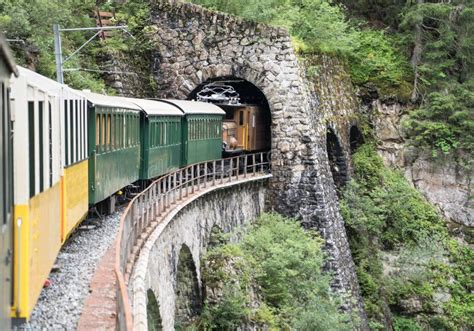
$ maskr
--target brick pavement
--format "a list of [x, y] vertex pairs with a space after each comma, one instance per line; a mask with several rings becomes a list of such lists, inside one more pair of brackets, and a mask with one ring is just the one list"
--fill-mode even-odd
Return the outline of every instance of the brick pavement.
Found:
[[116, 279], [114, 271], [115, 255], [115, 241], [110, 246], [100, 261], [90, 284], [90, 293], [84, 303], [81, 316], [79, 320], [77, 330], [79, 331], [102, 330], [116, 330]]

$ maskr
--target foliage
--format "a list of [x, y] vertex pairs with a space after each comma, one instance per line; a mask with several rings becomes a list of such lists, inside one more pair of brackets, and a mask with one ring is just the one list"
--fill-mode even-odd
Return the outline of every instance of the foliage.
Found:
[[[439, 153], [449, 154], [459, 150], [466, 151], [468, 160], [474, 150], [474, 89], [474, 59], [472, 55], [474, 50], [474, 5], [472, 1], [457, 0], [448, 2], [435, 2], [419, 3], [405, 8], [400, 28], [401, 32], [405, 35], [408, 47], [418, 44], [422, 50], [419, 61], [415, 63], [419, 82], [418, 91], [420, 106], [416, 111], [412, 112], [406, 126], [409, 130], [409, 135], [413, 144], [418, 147], [431, 149], [434, 157]], [[420, 38], [417, 39], [416, 31], [419, 31]]]
[[[341, 204], [341, 209], [347, 228], [349, 240], [366, 309], [372, 326], [378, 326], [382, 328], [387, 314], [383, 307], [389, 307], [394, 315], [394, 329], [419, 330], [421, 322], [425, 327], [454, 329], [473, 324], [472, 311], [474, 300], [471, 277], [474, 271], [474, 250], [451, 239], [445, 225], [434, 209], [421, 196], [418, 192], [407, 183], [401, 174], [386, 168], [372, 145], [367, 144], [360, 147], [353, 156], [354, 178], [346, 187]], [[403, 300], [414, 299], [422, 301], [422, 310], [415, 321], [412, 316], [401, 316], [404, 310]], [[437, 302], [435, 295], [448, 292], [446, 302]]]
[[[224, 284], [222, 296], [218, 303], [206, 301], [204, 312], [201, 318], [201, 326], [205, 329], [233, 329], [237, 326], [247, 323], [262, 323], [272, 328], [281, 329], [334, 330], [344, 328], [344, 316], [337, 311], [337, 302], [330, 293], [329, 282], [329, 275], [322, 273], [323, 255], [321, 249], [322, 242], [315, 233], [303, 230], [298, 223], [275, 214], [264, 214], [245, 233], [240, 243], [236, 244], [227, 243], [212, 249], [205, 258], [203, 274], [203, 278], [208, 286], [220, 288], [218, 284]], [[257, 307], [251, 306], [250, 302], [255, 300], [255, 292], [260, 301]]]
[[[24, 0], [0, 0], [0, 26], [8, 38], [19, 40], [12, 44], [19, 65], [35, 65], [38, 72], [48, 77], [55, 78], [55, 64], [53, 42], [53, 24], [58, 23], [62, 27], [77, 27], [92, 26], [92, 20], [89, 16], [95, 6], [95, 1], [91, 0], [84, 1], [74, 0], [61, 1], [43, 0], [28, 1]], [[66, 82], [77, 88], [87, 88], [99, 91], [104, 90], [105, 86], [103, 82], [95, 73], [73, 71], [65, 73]], [[90, 37], [85, 34], [76, 32], [62, 33], [63, 54], [67, 56]], [[76, 68], [86, 62], [96, 62], [88, 60], [88, 53], [80, 53], [65, 64], [65, 68]], [[35, 53], [38, 53], [38, 60], [35, 60]], [[94, 64], [90, 69], [97, 69]]]
[[215, 10], [223, 11], [255, 21], [288, 28], [294, 36], [305, 43], [303, 48], [307, 51], [315, 51], [346, 53], [351, 51], [357, 42], [357, 33], [346, 19], [344, 12], [340, 7], [325, 0], [272, 0], [250, 1], [250, 2], [238, 0], [225, 1], [219, 0], [194, 0], [193, 2]]
[[355, 84], [369, 89], [378, 90], [379, 95], [384, 98], [395, 98], [401, 101], [409, 101], [412, 86], [409, 82], [411, 78], [410, 68], [406, 59], [394, 46], [398, 43], [395, 36], [389, 35], [382, 30], [364, 29], [359, 33], [359, 45], [353, 50], [349, 56], [350, 65], [349, 68], [352, 79]]
[[[144, 40], [142, 30], [146, 30], [144, 26], [149, 23], [149, 13], [147, 1], [131, 0], [120, 6], [116, 5], [114, 1], [76, 0], [57, 1], [53, 0], [0, 0], [0, 27], [9, 39], [15, 39], [19, 41], [11, 43], [18, 64], [34, 68], [41, 74], [51, 78], [56, 78], [53, 36], [53, 24], [57, 23], [62, 28], [87, 27], [95, 26], [95, 21], [90, 17], [98, 4], [103, 9], [110, 10], [114, 7], [118, 9], [117, 22], [127, 22], [131, 32], [136, 36], [136, 41], [118, 32], [104, 41], [95, 40], [76, 55], [63, 64], [65, 68], [74, 70], [64, 72], [65, 82], [75, 88], [82, 89], [86, 88], [99, 92], [105, 92], [106, 88], [100, 73], [103, 69], [98, 64], [100, 56], [118, 51], [127, 51], [131, 49], [148, 49]], [[63, 58], [69, 56], [96, 32], [61, 32]]]

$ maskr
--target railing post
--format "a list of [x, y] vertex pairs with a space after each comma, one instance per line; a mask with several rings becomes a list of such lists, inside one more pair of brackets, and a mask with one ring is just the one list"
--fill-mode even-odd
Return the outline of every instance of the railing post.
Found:
[[225, 171], [224, 164], [225, 166], [224, 159], [221, 159], [221, 174], [220, 183], [223, 184], [224, 180], [224, 173]]
[[182, 200], [183, 196], [182, 191], [183, 187], [182, 183], [183, 185], [183, 172], [182, 168], [179, 172], [180, 176], [179, 191], [179, 200]]
[[173, 203], [176, 203], [177, 187], [176, 172], [174, 172], [173, 177]]
[[234, 158], [230, 158], [230, 170], [229, 181], [227, 182], [231, 182], [232, 181], [233, 169], [234, 171], [233, 166], [233, 162]]
[[193, 194], [195, 191], [195, 168], [193, 164], [191, 167], [191, 179], [192, 177], [191, 184], [191, 193]]
[[185, 193], [186, 198], [187, 198], [189, 193], [188, 191], [189, 181], [189, 177], [188, 173], [189, 167], [186, 167], [185, 172], [186, 172], [186, 176], [185, 187], [186, 188]]
[[236, 179], [239, 180], [240, 164], [240, 156], [237, 156], [236, 174]]
[[216, 162], [214, 159], [212, 166], [212, 172], [213, 170], [212, 179], [212, 186], [215, 186], [216, 176]]
[[252, 167], [253, 165], [252, 171], [254, 175], [256, 172], [256, 161], [255, 154], [252, 154]]
[[207, 175], [208, 174], [207, 167], [207, 163], [208, 165], [207, 161], [204, 165], [204, 188], [208, 187], [207, 186]]
[[247, 177], [247, 173], [248, 159], [247, 155], [245, 155], [244, 158], [244, 178], [246, 178]]

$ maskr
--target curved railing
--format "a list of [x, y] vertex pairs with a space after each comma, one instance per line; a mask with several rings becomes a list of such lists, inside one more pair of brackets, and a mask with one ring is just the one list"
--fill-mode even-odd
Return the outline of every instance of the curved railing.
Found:
[[200, 163], [191, 165], [166, 175], [158, 179], [131, 201], [125, 210], [121, 218], [115, 249], [115, 272], [117, 279], [117, 321], [119, 330], [132, 330], [132, 318], [131, 307], [126, 283], [131, 272], [139, 251], [146, 240], [158, 223], [156, 219], [172, 210], [172, 205], [206, 188], [236, 181], [260, 174], [270, 172], [270, 164], [267, 153], [256, 153]]

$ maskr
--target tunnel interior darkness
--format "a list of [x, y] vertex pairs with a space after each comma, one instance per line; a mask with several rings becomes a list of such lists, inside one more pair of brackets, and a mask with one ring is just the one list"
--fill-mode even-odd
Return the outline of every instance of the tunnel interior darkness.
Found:
[[339, 195], [348, 178], [347, 167], [345, 157], [337, 136], [331, 128], [328, 128], [327, 131], [326, 142], [327, 152], [330, 168], [336, 189]]
[[[248, 81], [232, 76], [225, 76], [212, 79], [206, 81], [197, 86], [188, 96], [188, 100], [199, 100], [199, 96], [211, 85], [208, 84], [216, 85], [229, 86], [235, 91], [239, 98], [238, 103], [232, 103], [210, 98], [208, 102], [212, 102], [222, 108], [226, 113], [225, 120], [229, 121], [234, 120], [238, 126], [242, 126], [248, 123], [248, 127], [246, 132], [248, 141], [246, 151], [254, 151], [269, 150], [271, 147], [271, 111], [266, 97], [260, 89]], [[243, 109], [247, 106], [251, 107], [247, 109], [256, 109], [256, 117], [248, 117], [244, 119], [243, 115], [236, 117], [236, 112]], [[252, 127], [255, 127], [255, 134], [252, 133]]]
[[350, 129], [350, 144], [351, 154], [352, 154], [363, 144], [364, 140], [360, 130], [359, 129], [356, 125], [353, 125]]

